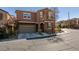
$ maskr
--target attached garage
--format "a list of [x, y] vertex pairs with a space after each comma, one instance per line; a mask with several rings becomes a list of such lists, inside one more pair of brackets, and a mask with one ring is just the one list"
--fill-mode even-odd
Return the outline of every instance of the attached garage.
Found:
[[23, 33], [30, 32], [36, 32], [36, 24], [19, 24], [19, 28], [18, 29], [19, 33]]

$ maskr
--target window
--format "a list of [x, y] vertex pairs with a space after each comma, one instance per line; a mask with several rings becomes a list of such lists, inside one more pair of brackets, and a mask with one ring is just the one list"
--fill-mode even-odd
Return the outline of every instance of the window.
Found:
[[53, 15], [52, 16], [52, 12], [49, 12], [48, 14], [48, 18], [51, 19]]
[[52, 24], [50, 23], [48, 23], [48, 29], [52, 29]]
[[43, 16], [43, 12], [40, 12], [40, 18], [44, 17]]
[[23, 19], [31, 19], [31, 13], [23, 13]]
[[0, 20], [4, 19], [3, 18], [3, 14], [1, 12], [0, 14]]
[[76, 20], [76, 23], [79, 24], [79, 20]]

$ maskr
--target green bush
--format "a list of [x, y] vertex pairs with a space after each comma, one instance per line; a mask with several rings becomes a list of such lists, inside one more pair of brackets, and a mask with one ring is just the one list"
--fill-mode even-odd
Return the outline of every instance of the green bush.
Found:
[[61, 31], [61, 27], [59, 26], [57, 28], [59, 33]]
[[55, 29], [57, 33], [58, 32], [61, 32], [61, 25], [59, 25], [61, 24], [57, 25]]

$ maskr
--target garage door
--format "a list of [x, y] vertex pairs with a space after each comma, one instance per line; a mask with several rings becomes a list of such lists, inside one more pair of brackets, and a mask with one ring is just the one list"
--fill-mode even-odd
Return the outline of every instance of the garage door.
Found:
[[20, 24], [19, 27], [19, 33], [23, 33], [30, 32], [35, 32], [36, 31], [36, 27], [35, 24]]

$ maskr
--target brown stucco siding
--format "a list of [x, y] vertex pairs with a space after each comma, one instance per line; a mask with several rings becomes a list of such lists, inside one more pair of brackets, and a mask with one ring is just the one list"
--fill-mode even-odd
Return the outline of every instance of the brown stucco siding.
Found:
[[[44, 32], [55, 32], [55, 17], [53, 12], [53, 18], [49, 19], [48, 20], [49, 14], [48, 16], [50, 9], [46, 8], [46, 9], [39, 10], [36, 12], [24, 11], [17, 10], [16, 13], [17, 18], [18, 22], [21, 21], [23, 21], [22, 24], [23, 22], [29, 24], [30, 23], [34, 23], [38, 25], [37, 28], [38, 26], [37, 30], [38, 29], [37, 31], [39, 31], [39, 30], [41, 26], [41, 24], [45, 25], [44, 26]], [[31, 20], [25, 19], [23, 19], [23, 13], [31, 13], [31, 18], [32, 16]], [[50, 22], [52, 26], [51, 28], [53, 29], [49, 30], [48, 28], [48, 22]], [[43, 14], [43, 16], [44, 17], [40, 18], [40, 12], [44, 13]], [[22, 22], [18, 23], [21, 24], [21, 23]], [[25, 26], [26, 26], [26, 25], [25, 24]], [[40, 25], [40, 26], [39, 26], [39, 25]]]
[[[17, 20], [22, 21], [30, 21], [35, 22], [36, 20], [36, 13], [35, 12], [23, 11], [18, 11], [20, 10], [16, 11]], [[23, 17], [23, 13], [31, 13], [31, 20], [25, 19]]]

